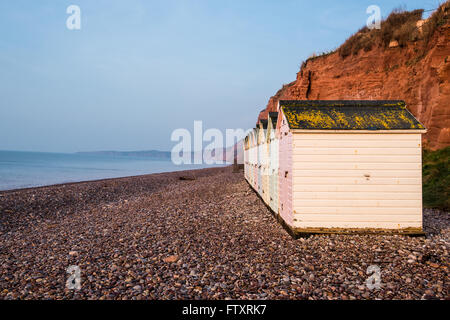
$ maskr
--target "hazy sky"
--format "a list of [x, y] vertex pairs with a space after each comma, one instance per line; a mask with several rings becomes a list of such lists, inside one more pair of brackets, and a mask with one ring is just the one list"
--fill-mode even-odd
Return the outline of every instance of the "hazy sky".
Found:
[[[176, 144], [170, 141], [171, 132], [177, 128], [193, 129], [193, 120], [202, 120], [204, 128], [253, 128], [259, 111], [264, 108], [268, 100], [283, 84], [293, 81], [302, 61], [314, 52], [328, 51], [335, 48], [367, 22], [366, 8], [373, 4], [380, 6], [384, 18], [394, 8], [403, 5], [409, 10], [419, 8], [432, 9], [437, 7], [438, 1], [431, 0], [415, 1], [371, 1], [229, 0], [187, 0], [183, 1], [117, 0], [1, 0], [0, 6], [0, 150], [67, 152], [102, 150], [145, 150], [152, 149], [169, 150]], [[67, 30], [67, 7], [73, 3], [81, 8], [81, 30]]]

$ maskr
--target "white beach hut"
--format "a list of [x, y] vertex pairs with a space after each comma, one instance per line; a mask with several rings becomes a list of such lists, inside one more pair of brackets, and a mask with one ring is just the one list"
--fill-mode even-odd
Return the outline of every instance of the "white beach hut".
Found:
[[244, 158], [244, 175], [246, 180], [248, 181], [250, 177], [249, 170], [249, 140], [250, 136], [249, 135], [244, 138], [244, 142], [243, 146], [244, 150], [243, 154]]
[[422, 191], [421, 136], [426, 131], [423, 125], [407, 110], [403, 101], [280, 101], [278, 123], [280, 135], [279, 140], [279, 215], [283, 223], [294, 235], [329, 232], [395, 232], [409, 234], [422, 234]]
[[278, 156], [279, 158], [278, 149], [278, 139], [276, 129], [278, 114], [277, 112], [270, 112], [268, 119], [267, 142], [269, 147], [268, 150], [268, 164], [269, 186], [269, 205], [274, 213], [278, 213]]
[[252, 187], [255, 188], [257, 179], [257, 172], [256, 168], [257, 164], [257, 158], [256, 149], [257, 151], [256, 145], [257, 147], [256, 140], [256, 128], [255, 128], [250, 132], [249, 139], [249, 172], [250, 178], [249, 176], [249, 181]]
[[260, 165], [261, 182], [260, 189], [260, 195], [264, 202], [268, 205], [270, 197], [269, 192], [269, 182], [268, 159], [269, 161], [268, 149], [267, 136], [268, 120], [262, 119], [259, 123], [260, 130], [259, 133], [260, 134], [259, 138], [260, 144], [259, 143]]

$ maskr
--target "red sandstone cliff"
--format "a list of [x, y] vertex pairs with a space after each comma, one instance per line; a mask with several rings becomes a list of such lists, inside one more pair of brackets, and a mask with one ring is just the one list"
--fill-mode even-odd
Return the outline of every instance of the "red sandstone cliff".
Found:
[[267, 113], [276, 110], [278, 100], [289, 99], [329, 100], [334, 99], [400, 99], [405, 101], [409, 110], [425, 125], [428, 131], [424, 136], [424, 144], [427, 148], [436, 149], [450, 145], [450, 18], [450, 1], [438, 9], [445, 13], [445, 20], [434, 31], [428, 41], [423, 40], [411, 41], [404, 46], [388, 47], [376, 46], [368, 51], [361, 50], [355, 55], [350, 55], [344, 58], [340, 55], [339, 51], [307, 60], [297, 74], [297, 79], [291, 83], [283, 86], [269, 101], [266, 109], [260, 113], [259, 118], [267, 118]]

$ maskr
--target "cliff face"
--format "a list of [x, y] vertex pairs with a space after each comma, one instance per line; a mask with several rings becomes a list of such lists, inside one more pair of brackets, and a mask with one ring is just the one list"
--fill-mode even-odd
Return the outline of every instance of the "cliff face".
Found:
[[295, 81], [283, 87], [270, 99], [266, 108], [260, 113], [259, 118], [266, 119], [269, 112], [276, 111], [278, 101], [283, 99], [314, 100], [356, 99], [365, 100], [404, 100], [408, 108], [429, 131], [424, 136], [424, 147], [432, 149], [438, 149], [450, 145], [450, 24], [448, 20], [445, 24], [438, 27], [427, 44], [424, 40], [409, 43], [403, 47], [398, 46], [386, 48], [376, 47], [368, 51], [360, 50], [357, 54], [343, 58], [336, 52], [310, 59], [302, 65]]

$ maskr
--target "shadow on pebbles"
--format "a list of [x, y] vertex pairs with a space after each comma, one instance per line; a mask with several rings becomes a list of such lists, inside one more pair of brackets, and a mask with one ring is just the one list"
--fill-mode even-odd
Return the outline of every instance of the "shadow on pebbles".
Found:
[[[228, 167], [185, 172], [177, 172], [4, 192], [0, 192], [0, 299], [286, 299], [449, 299], [449, 247], [450, 221], [448, 213], [432, 210], [424, 210], [424, 225], [427, 236], [417, 238], [392, 235], [324, 235], [294, 240], [287, 234], [244, 180], [242, 173], [235, 173]], [[70, 276], [66, 269], [70, 266], [78, 266], [80, 273], [80, 290], [68, 289], [66, 283]], [[370, 265], [379, 266], [381, 282], [373, 282], [376, 286], [371, 291], [365, 283], [374, 276], [366, 271]], [[180, 176], [194, 176], [196, 179], [180, 180]]]

